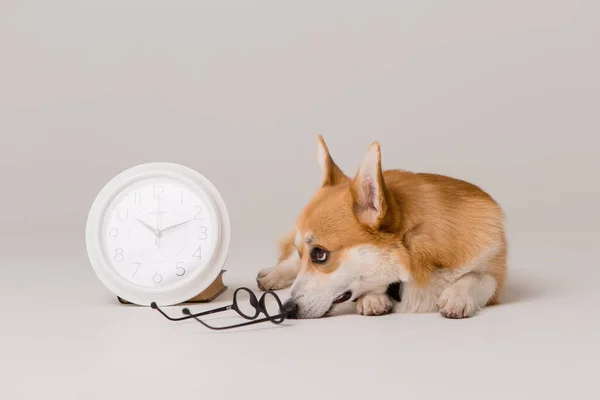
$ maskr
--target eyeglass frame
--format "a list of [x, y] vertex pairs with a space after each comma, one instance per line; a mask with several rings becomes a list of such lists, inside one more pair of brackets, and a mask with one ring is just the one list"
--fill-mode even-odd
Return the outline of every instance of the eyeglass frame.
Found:
[[[274, 291], [265, 291], [258, 300], [253, 291], [246, 287], [240, 287], [234, 291], [232, 304], [197, 313], [193, 313], [186, 307], [181, 310], [185, 317], [172, 317], [168, 315], [162, 310], [158, 306], [155, 301], [149, 305], [161, 314], [167, 319], [171, 321], [180, 321], [193, 318], [198, 322], [207, 327], [214, 330], [221, 330], [251, 325], [269, 321], [275, 324], [281, 324], [285, 319], [287, 314], [280, 299]], [[240, 316], [245, 319], [251, 321], [222, 327], [216, 327], [210, 325], [198, 318], [199, 317], [225, 311], [234, 310]], [[252, 317], [247, 315], [239, 309], [237, 296], [240, 291], [248, 292], [250, 305], [255, 309], [255, 313]], [[280, 312], [276, 315], [270, 316], [266, 310], [265, 301], [267, 295], [272, 295], [278, 303]], [[261, 313], [265, 314], [267, 318], [256, 319]]]

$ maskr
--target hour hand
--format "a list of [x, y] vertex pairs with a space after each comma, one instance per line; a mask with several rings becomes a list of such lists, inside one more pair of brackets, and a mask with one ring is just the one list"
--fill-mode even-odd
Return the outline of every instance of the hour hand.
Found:
[[158, 230], [157, 230], [153, 227], [136, 217], [135, 219], [142, 225], [153, 233], [153, 235], [157, 236], [158, 234]]

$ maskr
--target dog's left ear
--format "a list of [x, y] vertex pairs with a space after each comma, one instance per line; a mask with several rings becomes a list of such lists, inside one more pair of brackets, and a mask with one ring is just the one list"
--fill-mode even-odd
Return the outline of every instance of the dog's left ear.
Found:
[[332, 186], [349, 181], [350, 180], [337, 165], [333, 160], [322, 136], [318, 134], [317, 141], [317, 160], [322, 172], [322, 176], [321, 187]]
[[353, 208], [355, 216], [360, 223], [365, 226], [375, 230], [384, 230], [394, 223], [394, 211], [395, 203], [384, 182], [381, 164], [381, 157], [380, 146], [378, 142], [374, 142], [364, 157], [357, 173], [351, 184], [351, 190], [353, 198]]

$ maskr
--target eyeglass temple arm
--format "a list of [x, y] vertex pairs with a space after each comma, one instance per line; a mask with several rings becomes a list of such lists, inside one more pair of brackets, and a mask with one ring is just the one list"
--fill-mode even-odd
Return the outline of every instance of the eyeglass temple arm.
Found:
[[189, 314], [186, 318], [196, 317], [201, 316], [212, 314], [232, 309], [233, 305], [227, 305], [229, 306], [225, 306], [210, 310], [198, 313], [192, 314], [188, 308], [184, 308], [183, 310], [187, 310]]
[[[194, 318], [196, 321], [209, 328], [215, 330], [221, 330], [239, 327], [260, 323], [268, 321], [273, 321], [278, 319], [284, 316], [288, 316], [286, 312], [273, 316], [261, 319], [228, 326], [220, 327], [214, 327], [209, 325], [203, 321], [199, 319], [197, 314], [190, 314], [190, 309], [185, 308], [181, 311], [188, 317]], [[279, 322], [280, 324], [283, 320]]]
[[187, 309], [189, 314], [186, 313], [186, 316], [182, 317], [172, 317], [168, 315], [162, 310], [158, 306], [155, 302], [152, 302], [150, 306], [154, 309], [158, 311], [167, 319], [173, 321], [179, 321], [189, 319], [193, 317], [206, 315], [224, 311], [231, 309], [231, 305], [221, 307], [211, 310], [194, 314], [189, 313], [189, 309], [185, 308]]

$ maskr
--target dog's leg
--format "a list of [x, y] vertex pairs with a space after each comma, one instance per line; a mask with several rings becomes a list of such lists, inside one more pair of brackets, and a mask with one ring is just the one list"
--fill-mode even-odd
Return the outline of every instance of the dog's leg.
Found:
[[269, 290], [278, 290], [290, 287], [298, 275], [300, 268], [300, 260], [297, 253], [294, 251], [290, 256], [277, 264], [276, 266], [260, 270], [257, 277], [257, 284], [259, 288], [264, 291]]
[[393, 307], [393, 301], [387, 293], [387, 285], [367, 293], [358, 298], [356, 308], [357, 306], [357, 313], [360, 315], [372, 316], [373, 315], [382, 315], [388, 313]]
[[461, 277], [455, 282], [444, 290], [439, 298], [438, 305], [440, 312], [444, 317], [456, 319], [472, 317], [478, 311], [485, 306], [495, 293], [497, 285], [496, 281], [491, 275], [477, 272], [469, 272]]
[[460, 277], [443, 291], [438, 301], [438, 307], [441, 314], [447, 318], [454, 318], [458, 319], [471, 317], [478, 311], [489, 304], [494, 304], [498, 302], [498, 296], [504, 280], [506, 271], [506, 249], [503, 245], [500, 250], [489, 259], [485, 261], [481, 268], [473, 270], [465, 274]]
[[300, 270], [300, 259], [296, 250], [293, 244], [295, 231], [285, 237], [280, 243], [281, 251], [278, 264], [276, 266], [260, 270], [256, 279], [259, 289], [264, 290], [278, 290], [290, 287], [296, 278]]

